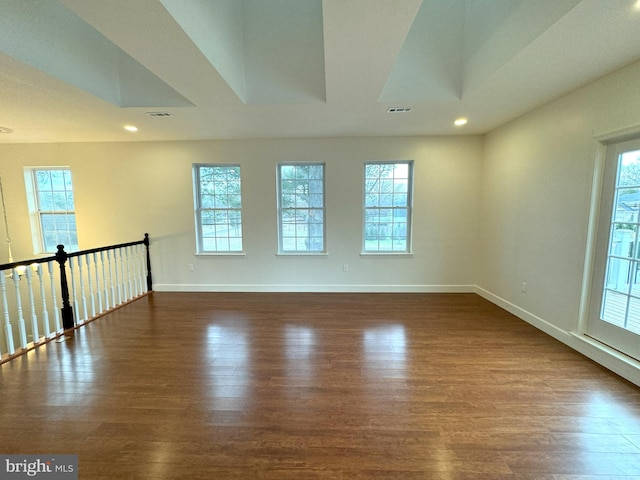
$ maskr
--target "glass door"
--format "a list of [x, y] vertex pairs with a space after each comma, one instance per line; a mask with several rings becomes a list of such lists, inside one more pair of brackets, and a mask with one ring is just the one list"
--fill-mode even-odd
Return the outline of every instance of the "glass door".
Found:
[[607, 147], [604, 169], [594, 268], [593, 284], [586, 334], [636, 359], [640, 359], [640, 240], [638, 235], [640, 224], [640, 140], [612, 144]]

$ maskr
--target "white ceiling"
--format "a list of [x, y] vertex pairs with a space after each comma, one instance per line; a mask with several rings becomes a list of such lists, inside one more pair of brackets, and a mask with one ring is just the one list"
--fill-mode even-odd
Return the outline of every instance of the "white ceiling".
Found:
[[[465, 134], [482, 133], [608, 73], [640, 59], [640, 0], [0, 0], [0, 126], [14, 131], [0, 134], [0, 143], [177, 140], [264, 137], [290, 137]], [[453, 127], [453, 120], [461, 115], [470, 119], [464, 128]], [[386, 113], [390, 107], [412, 107], [409, 113]], [[134, 123], [140, 131], [130, 134], [121, 127]], [[168, 112], [172, 116], [150, 117], [147, 112]]]

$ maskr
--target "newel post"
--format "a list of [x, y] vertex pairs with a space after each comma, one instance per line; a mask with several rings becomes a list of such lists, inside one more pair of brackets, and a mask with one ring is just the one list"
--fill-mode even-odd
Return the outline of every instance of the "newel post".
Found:
[[147, 289], [149, 292], [152, 291], [152, 281], [151, 264], [149, 247], [150, 245], [150, 241], [148, 233], [145, 233], [144, 238], [144, 244], [146, 248], [146, 254], [147, 274], [146, 278], [147, 284]]
[[60, 268], [60, 278], [62, 302], [63, 306], [61, 310], [63, 327], [65, 330], [74, 328], [75, 324], [74, 319], [73, 310], [70, 304], [69, 297], [69, 292], [65, 264], [68, 258], [68, 254], [64, 250], [64, 245], [58, 245], [56, 254], [55, 255], [56, 260], [59, 264]]

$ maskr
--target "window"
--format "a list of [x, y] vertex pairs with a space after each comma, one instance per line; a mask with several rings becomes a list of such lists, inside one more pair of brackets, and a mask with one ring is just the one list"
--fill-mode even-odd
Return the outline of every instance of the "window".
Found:
[[324, 191], [324, 164], [314, 163], [301, 163], [297, 164], [279, 164], [277, 178], [278, 178], [279, 248], [279, 253], [325, 252]]
[[194, 178], [197, 248], [198, 253], [237, 252], [242, 252], [242, 217], [241, 194], [241, 178], [239, 165], [194, 165]]
[[401, 162], [379, 162], [365, 163], [364, 186], [364, 207], [363, 252], [378, 252], [410, 253], [410, 242], [412, 198], [412, 161]]
[[33, 168], [25, 169], [25, 180], [31, 219], [35, 253], [52, 253], [57, 251], [57, 245], [61, 244], [65, 246], [66, 251], [78, 251], [78, 244], [73, 189], [71, 171], [67, 168], [57, 167], [53, 168]]

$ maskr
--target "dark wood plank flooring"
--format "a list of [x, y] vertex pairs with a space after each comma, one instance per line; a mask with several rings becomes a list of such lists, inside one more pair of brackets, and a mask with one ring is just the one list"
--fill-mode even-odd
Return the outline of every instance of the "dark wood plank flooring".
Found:
[[474, 294], [159, 293], [155, 292], [82, 327], [64, 342], [53, 342], [0, 366], [0, 453], [78, 453], [81, 479], [103, 480], [134, 479], [412, 480], [417, 479], [444, 480], [478, 479], [513, 480], [640, 479], [640, 389]]

